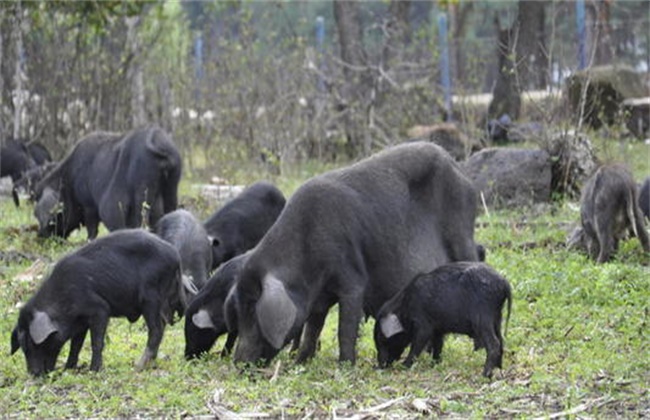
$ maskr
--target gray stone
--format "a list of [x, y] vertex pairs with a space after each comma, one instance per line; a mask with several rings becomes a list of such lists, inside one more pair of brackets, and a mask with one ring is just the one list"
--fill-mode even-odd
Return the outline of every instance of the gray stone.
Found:
[[482, 193], [487, 205], [499, 207], [509, 207], [529, 205], [549, 201], [551, 194], [551, 162], [549, 154], [543, 150], [508, 148], [487, 148], [473, 155], [466, 161], [462, 165], [465, 172], [473, 182], [478, 191]]

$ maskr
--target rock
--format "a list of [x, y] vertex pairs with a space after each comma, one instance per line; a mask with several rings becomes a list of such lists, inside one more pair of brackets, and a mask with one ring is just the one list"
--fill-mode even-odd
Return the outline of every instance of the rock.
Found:
[[542, 202], [549, 202], [551, 195], [551, 162], [549, 154], [543, 150], [508, 148], [487, 148], [473, 155], [462, 165], [465, 172], [474, 183], [476, 187], [483, 195], [487, 205], [499, 207], [506, 207], [530, 205]]
[[[633, 98], [645, 97], [649, 95], [648, 90], [643, 84], [640, 74], [628, 66], [616, 65], [606, 65], [593, 67], [576, 72], [566, 79], [566, 95], [570, 109], [576, 121], [581, 117], [583, 122], [595, 129], [621, 121], [621, 113], [623, 101]], [[585, 90], [583, 86], [587, 86], [583, 108], [581, 101]]]

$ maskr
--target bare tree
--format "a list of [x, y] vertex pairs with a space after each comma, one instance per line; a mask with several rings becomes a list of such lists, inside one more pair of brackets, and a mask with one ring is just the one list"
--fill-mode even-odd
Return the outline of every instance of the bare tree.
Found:
[[21, 120], [24, 102], [26, 98], [26, 93], [23, 84], [25, 76], [23, 69], [23, 58], [24, 54], [23, 39], [23, 30], [24, 22], [23, 11], [20, 0], [18, 0], [15, 10], [14, 36], [15, 44], [15, 54], [16, 52], [14, 79], [15, 81], [15, 94], [13, 99], [14, 107], [13, 137], [18, 139], [21, 135]]
[[504, 114], [508, 114], [512, 120], [519, 117], [521, 102], [521, 92], [528, 89], [540, 89], [545, 88], [548, 82], [548, 58], [545, 43], [545, 1], [519, 0], [517, 16], [510, 28], [501, 29], [498, 17], [494, 19], [498, 34], [498, 42], [497, 51], [499, 63], [499, 73], [493, 93], [493, 98], [488, 109], [488, 119], [497, 118]]
[[353, 1], [335, 0], [333, 3], [335, 19], [338, 33], [338, 37], [345, 81], [343, 87], [341, 108], [346, 110], [344, 121], [347, 140], [346, 149], [348, 156], [352, 157], [357, 156], [361, 153], [368, 154], [369, 145], [364, 136], [365, 119], [362, 115], [366, 112], [358, 112], [365, 109], [368, 96], [372, 88], [372, 80], [365, 50], [363, 44], [363, 33], [359, 11], [359, 3]]
[[136, 127], [144, 125], [147, 121], [145, 109], [145, 97], [143, 75], [142, 65], [137, 57], [139, 56], [141, 47], [137, 32], [140, 25], [140, 16], [128, 16], [124, 17], [127, 28], [127, 47], [133, 57], [136, 57], [129, 69], [129, 76], [131, 80], [131, 104], [132, 124]]
[[388, 10], [388, 14], [384, 30], [384, 35], [386, 39], [383, 51], [383, 65], [384, 69], [388, 69], [394, 60], [398, 62], [402, 59], [401, 55], [404, 50], [404, 46], [408, 45], [410, 41], [411, 30], [409, 22], [409, 16], [411, 0], [391, 0]]
[[546, 1], [539, 1], [519, 0], [518, 5], [518, 12], [514, 27], [517, 79], [520, 91], [531, 89], [544, 89], [548, 83], [548, 57], [546, 49], [545, 16]]
[[521, 105], [521, 96], [519, 91], [517, 90], [515, 73], [514, 50], [512, 28], [502, 29], [497, 14], [494, 21], [498, 35], [497, 39], [498, 75], [493, 91], [493, 97], [488, 107], [487, 119], [495, 119], [505, 114], [509, 115], [511, 119], [518, 119]]
[[610, 21], [610, 6], [611, 0], [594, 0], [587, 3], [586, 7], [588, 24], [587, 27], [588, 47], [587, 51], [593, 51], [594, 62], [592, 64], [597, 65], [608, 64], [612, 62], [613, 52], [613, 48], [612, 31]]
[[471, 2], [460, 4], [452, 1], [449, 6], [452, 34], [452, 41], [450, 47], [450, 55], [452, 58], [452, 66], [456, 80], [462, 81], [465, 80], [465, 64], [463, 47], [461, 48], [462, 41], [466, 34], [468, 18], [473, 10], [475, 3]]
[[2, 111], [4, 108], [4, 103], [3, 96], [1, 92], [4, 92], [4, 78], [1, 70], [3, 65], [4, 53], [3, 45], [4, 39], [2, 30], [4, 18], [4, 14], [0, 12], [0, 147], [4, 146], [5, 131], [4, 122], [2, 116]]

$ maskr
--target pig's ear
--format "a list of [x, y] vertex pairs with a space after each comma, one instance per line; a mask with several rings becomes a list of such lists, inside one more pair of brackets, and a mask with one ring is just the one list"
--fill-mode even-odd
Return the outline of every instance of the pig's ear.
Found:
[[50, 335], [58, 330], [57, 326], [54, 323], [50, 317], [46, 312], [38, 311], [34, 312], [34, 317], [30, 324], [29, 329], [30, 334], [33, 341], [38, 345], [45, 341]]
[[382, 333], [387, 339], [405, 330], [398, 317], [394, 313], [390, 313], [379, 320]]
[[266, 340], [276, 349], [280, 349], [283, 345], [287, 336], [295, 321], [297, 313], [297, 308], [289, 296], [282, 282], [271, 274], [267, 274], [264, 278], [262, 284], [262, 293], [256, 305], [256, 313], [261, 332]]
[[13, 355], [20, 347], [19, 339], [18, 338], [18, 327], [16, 327], [13, 331], [11, 337], [11, 353], [9, 354]]
[[210, 316], [208, 311], [206, 309], [202, 308], [193, 315], [191, 319], [193, 323], [197, 328], [202, 329], [216, 329], [216, 328]]

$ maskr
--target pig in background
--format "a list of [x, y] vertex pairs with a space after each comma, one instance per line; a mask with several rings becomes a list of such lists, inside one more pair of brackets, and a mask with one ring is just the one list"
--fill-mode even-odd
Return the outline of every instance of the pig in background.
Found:
[[[94, 132], [78, 141], [68, 155], [37, 184], [34, 195], [40, 211], [34, 214], [39, 221], [38, 235], [42, 237], [59, 236], [66, 238], [76, 229], [84, 224], [90, 240], [97, 237], [99, 222], [103, 223], [109, 231], [126, 228], [135, 228], [143, 226], [143, 222], [149, 226], [154, 226], [163, 215], [176, 209], [178, 200], [177, 191], [182, 169], [181, 157], [170, 136], [158, 127], [149, 127], [122, 134], [102, 132]], [[56, 197], [57, 201], [51, 206], [51, 197]], [[41, 203], [45, 194], [47, 203]]]
[[173, 312], [187, 305], [181, 278], [179, 254], [171, 245], [152, 234], [140, 229], [118, 231], [97, 239], [59, 260], [36, 292], [21, 309], [17, 324], [11, 335], [11, 354], [22, 348], [30, 374], [37, 376], [54, 370], [58, 356], [64, 344], [70, 340], [70, 350], [65, 368], [76, 368], [78, 357], [88, 331], [91, 336], [92, 355], [90, 370], [99, 371], [103, 363], [102, 354], [109, 317], [124, 317], [133, 323], [142, 315], [148, 328], [148, 338], [144, 353], [137, 364], [137, 368], [143, 368], [156, 358], [166, 324], [173, 322]]
[[629, 235], [638, 238], [645, 252], [650, 254], [650, 241], [644, 225], [643, 215], [638, 204], [638, 194], [637, 187], [629, 170], [625, 166], [618, 164], [602, 165], [588, 180], [582, 192], [580, 205], [581, 225], [572, 234], [568, 241], [569, 247], [586, 249], [591, 258], [600, 263], [607, 262], [617, 250], [619, 241]]
[[182, 273], [193, 286], [190, 291], [193, 295], [205, 285], [212, 266], [212, 242], [201, 222], [189, 211], [182, 209], [178, 209], [162, 217], [156, 225], [155, 230], [157, 235], [172, 245], [180, 253]]
[[510, 316], [512, 299], [511, 287], [505, 279], [484, 263], [458, 262], [441, 266], [429, 273], [417, 276], [402, 290], [386, 303], [379, 311], [374, 330], [374, 336], [379, 367], [387, 367], [400, 358], [406, 347], [411, 346], [404, 363], [409, 368], [422, 351], [430, 346], [432, 356], [435, 362], [440, 360], [445, 336], [450, 333], [463, 334], [473, 339], [475, 351], [485, 347], [487, 355], [483, 371], [484, 377], [491, 377], [494, 367], [502, 368], [503, 338], [501, 333], [502, 309], [507, 300], [508, 308], [506, 326]]
[[283, 209], [286, 201], [281, 191], [269, 182], [260, 181], [253, 184], [212, 214], [204, 223], [205, 229], [213, 240], [213, 249], [212, 268], [216, 269], [222, 263], [255, 247], [260, 240], [274, 223]]

